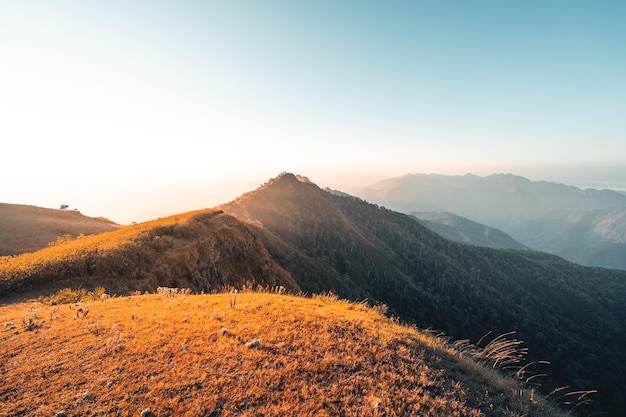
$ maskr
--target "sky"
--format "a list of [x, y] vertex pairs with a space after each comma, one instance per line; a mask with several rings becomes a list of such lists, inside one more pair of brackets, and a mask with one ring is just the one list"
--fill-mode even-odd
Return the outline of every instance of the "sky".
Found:
[[224, 203], [285, 171], [303, 174], [321, 186], [350, 190], [386, 178], [412, 173], [435, 173], [452, 175], [506, 173], [582, 186], [626, 188], [626, 1], [537, 0], [415, 1], [322, 0], [282, 1], [0, 1], [0, 202], [57, 208], [64, 203], [86, 214], [128, 223]]

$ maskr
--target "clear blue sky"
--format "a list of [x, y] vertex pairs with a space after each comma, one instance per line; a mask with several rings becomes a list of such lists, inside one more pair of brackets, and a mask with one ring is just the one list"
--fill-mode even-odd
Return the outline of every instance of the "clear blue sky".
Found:
[[[187, 204], [216, 205], [285, 170], [307, 175], [323, 186], [339, 186], [409, 173], [478, 174], [509, 172], [537, 179], [586, 182], [626, 180], [626, 1], [308, 1], [5, 1], [0, 4], [0, 201], [57, 207], [65, 202], [91, 215], [104, 215], [123, 222], [131, 219], [105, 205], [132, 206], [139, 221], [157, 211], [139, 211], [140, 197], [154, 205], [168, 206], [157, 198], [161, 189], [176, 190], [179, 206], [167, 210], [185, 209], [183, 190], [214, 183], [213, 194], [188, 200]], [[157, 191], [148, 199], [148, 188]]]

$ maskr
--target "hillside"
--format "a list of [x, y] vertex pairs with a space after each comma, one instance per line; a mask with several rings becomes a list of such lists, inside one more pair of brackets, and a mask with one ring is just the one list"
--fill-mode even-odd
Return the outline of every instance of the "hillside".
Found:
[[51, 242], [55, 242], [59, 236], [70, 235], [74, 237], [82, 234], [87, 235], [96, 234], [114, 230], [120, 226], [106, 219], [87, 217], [74, 210], [58, 210], [25, 205], [0, 203], [0, 256], [11, 255], [27, 252], [32, 252], [46, 247]]
[[[626, 247], [621, 241], [626, 240], [626, 221], [623, 216], [616, 222], [597, 220], [602, 223], [602, 233], [594, 229], [593, 221], [580, 216], [580, 212], [606, 211], [626, 208], [626, 194], [610, 190], [582, 189], [552, 182], [532, 181], [519, 176], [498, 174], [482, 177], [474, 175], [455, 176], [415, 174], [382, 181], [355, 193], [360, 197], [377, 204], [406, 213], [425, 211], [432, 212], [450, 212], [483, 224], [500, 229], [517, 241], [536, 250], [545, 251], [585, 265], [625, 269]], [[579, 221], [572, 221], [578, 217]]]
[[516, 235], [533, 247], [541, 246], [543, 250], [563, 257], [584, 265], [595, 266], [602, 266], [626, 270], [626, 207], [592, 210], [570, 210], [553, 212], [539, 218], [526, 220], [514, 223], [511, 227]]
[[88, 288], [103, 286], [117, 294], [126, 294], [136, 291], [155, 291], [158, 286], [183, 287], [206, 292], [218, 290], [232, 286], [239, 288], [243, 285], [282, 286], [289, 290], [298, 291], [299, 287], [285, 270], [271, 259], [267, 251], [244, 224], [232, 217], [215, 210], [202, 210], [124, 227], [116, 231], [65, 241], [33, 253], [26, 253], [12, 257], [0, 257], [0, 296], [18, 292], [30, 291], [49, 292], [63, 287]]
[[[528, 247], [518, 242], [502, 231], [493, 227], [486, 226], [455, 214], [447, 212], [429, 212], [417, 211], [408, 213], [414, 217], [424, 226], [445, 238], [456, 242], [499, 249], [529, 249]], [[342, 191], [327, 188], [323, 190], [335, 195], [348, 198], [358, 198]]]
[[[395, 416], [426, 415], [436, 417], [465, 416], [564, 416], [563, 412], [554, 409], [540, 396], [452, 349], [440, 339], [411, 327], [402, 326], [373, 309], [324, 295], [309, 299], [273, 293], [239, 293], [210, 295], [154, 294], [52, 306], [32, 301], [0, 307], [0, 314], [7, 323], [0, 331], [0, 381], [0, 416], [77, 416], [81, 415], [168, 416]], [[22, 325], [23, 321], [32, 323], [30, 331]]]
[[499, 229], [483, 225], [452, 213], [444, 212], [413, 212], [409, 214], [417, 218], [420, 223], [429, 229], [450, 240], [462, 243], [499, 249], [517, 249], [521, 250], [528, 249], [528, 247], [518, 242]]
[[566, 385], [579, 389], [598, 389], [603, 393], [599, 400], [607, 411], [623, 410], [626, 387], [621, 376], [626, 370], [626, 329], [621, 325], [626, 319], [626, 272], [582, 267], [553, 256], [527, 251], [499, 250], [464, 245], [449, 241], [426, 229], [411, 217], [366, 203], [356, 198], [342, 197], [323, 191], [313, 184], [298, 180], [294, 175], [286, 174], [220, 208], [249, 224], [275, 260], [287, 270], [304, 291], [313, 292], [332, 290], [348, 299], [367, 299], [386, 303], [392, 312], [423, 327], [439, 328], [457, 339], [468, 338], [475, 341], [488, 332], [502, 333], [517, 329], [535, 359], [547, 359], [552, 363], [549, 372], [553, 379], [544, 383], [544, 388]]

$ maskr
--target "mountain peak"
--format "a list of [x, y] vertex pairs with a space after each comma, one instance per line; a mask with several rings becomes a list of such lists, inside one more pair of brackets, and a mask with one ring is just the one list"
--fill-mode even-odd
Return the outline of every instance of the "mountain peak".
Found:
[[316, 189], [321, 190], [317, 185], [310, 181], [307, 177], [296, 174], [285, 172], [281, 172], [278, 176], [270, 179], [265, 183], [261, 185], [255, 190], [244, 194], [235, 200], [239, 202], [250, 198], [263, 192], [267, 192], [271, 190], [275, 192], [283, 192], [287, 190], [294, 190], [298, 189], [300, 190], [304, 189], [301, 185], [306, 185], [311, 186]]
[[283, 181], [284, 182], [299, 182], [313, 184], [308, 177], [297, 174], [286, 172], [281, 172], [278, 176], [269, 180], [268, 183], [269, 184], [275, 183]]

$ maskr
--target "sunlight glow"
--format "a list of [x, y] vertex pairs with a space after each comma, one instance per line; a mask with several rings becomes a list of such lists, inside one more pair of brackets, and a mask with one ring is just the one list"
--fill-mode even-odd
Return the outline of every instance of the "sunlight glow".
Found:
[[[403, 4], [389, 7], [370, 2], [359, 7], [335, 3], [293, 4], [281, 1], [263, 5], [255, 3], [186, 2], [182, 4], [156, 4], [149, 2], [86, 4], [35, 2], [36, 8], [18, 2], [0, 6], [0, 103], [2, 150], [0, 201], [50, 205], [49, 188], [60, 197], [82, 202], [88, 188], [95, 197], [118, 189], [135, 189], [118, 195], [141, 194], [141, 188], [166, 184], [179, 187], [265, 180], [284, 170], [329, 180], [325, 185], [349, 185], [376, 178], [423, 172], [450, 174], [512, 172], [527, 175], [544, 172], [547, 180], [565, 177], [559, 171], [574, 166], [603, 167], [626, 167], [624, 142], [626, 105], [626, 60], [623, 53], [625, 5], [615, 2], [606, 5], [568, 4], [569, 20], [560, 19], [559, 1], [537, 14], [532, 4], [470, 7], [460, 1], [455, 9], [437, 4]], [[100, 199], [93, 215], [114, 215], [106, 201], [123, 206], [114, 193]], [[143, 205], [135, 199], [130, 210]]]

